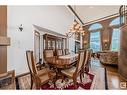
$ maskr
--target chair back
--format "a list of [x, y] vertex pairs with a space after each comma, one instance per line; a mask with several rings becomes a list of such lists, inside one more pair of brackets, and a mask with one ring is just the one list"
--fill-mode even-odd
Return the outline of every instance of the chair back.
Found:
[[91, 48], [90, 51], [90, 61], [93, 53], [93, 50]]
[[58, 49], [56, 50], [57, 56], [62, 56], [63, 54], [63, 50], [62, 49]]
[[45, 49], [44, 52], [44, 58], [49, 58], [54, 56], [54, 54], [53, 49]]
[[85, 50], [81, 50], [79, 51], [78, 62], [76, 66], [76, 70], [74, 74], [75, 74], [76, 77], [78, 73], [79, 73], [82, 68], [82, 66], [84, 62]]
[[29, 69], [31, 74], [37, 74], [37, 71], [35, 62], [33, 54], [33, 51], [26, 51], [27, 62], [28, 66]]
[[64, 49], [65, 55], [68, 55], [69, 53], [69, 49]]
[[83, 59], [85, 59], [83, 65], [83, 69], [84, 67], [85, 66], [89, 64], [89, 62], [91, 55], [91, 51], [90, 50], [86, 50], [85, 58]]

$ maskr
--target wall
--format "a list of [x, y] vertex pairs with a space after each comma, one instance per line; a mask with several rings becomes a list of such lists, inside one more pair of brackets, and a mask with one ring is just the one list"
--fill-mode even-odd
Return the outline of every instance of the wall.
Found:
[[[33, 24], [49, 29], [53, 31], [58, 32], [64, 34], [68, 31], [69, 25], [71, 25], [73, 20], [73, 15], [69, 12], [65, 6], [29, 6], [8, 6], [8, 17], [7, 15], [8, 22], [8, 26], [7, 30], [8, 32], [8, 36], [11, 37], [11, 46], [8, 47], [8, 55], [7, 53], [8, 59], [7, 58], [8, 66], [8, 70], [16, 69], [16, 74], [20, 74], [23, 73], [28, 72], [28, 70], [26, 58], [25, 54], [26, 50], [34, 50], [34, 29]], [[23, 24], [23, 28], [24, 28], [22, 32], [19, 31], [18, 28], [21, 25], [19, 24]]]
[[121, 31], [120, 40], [120, 49], [119, 58], [119, 62], [118, 66], [119, 70], [118, 70], [121, 76], [123, 76], [127, 81], [127, 52], [126, 54], [127, 48], [127, 25], [125, 25], [121, 27]]

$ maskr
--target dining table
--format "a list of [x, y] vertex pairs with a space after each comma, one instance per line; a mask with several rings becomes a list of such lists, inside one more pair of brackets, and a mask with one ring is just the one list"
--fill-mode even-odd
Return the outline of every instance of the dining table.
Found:
[[62, 61], [58, 64], [60, 64], [65, 65], [65, 68], [69, 66], [69, 65], [73, 65], [77, 60], [78, 58], [78, 54], [69, 54], [67, 55], [63, 55], [58, 57], [58, 60]]
[[61, 73], [62, 68], [63, 69], [67, 69], [72, 67], [72, 66], [76, 65], [78, 59], [78, 55], [80, 54], [73, 54], [75, 53], [71, 54], [59, 56], [58, 57], [56, 56], [48, 58], [46, 60], [50, 67], [54, 69], [56, 72], [56, 76], [58, 77], [62, 76]]
[[57, 68], [58, 70], [65, 69], [69, 68], [77, 63], [78, 57], [79, 54], [69, 54], [67, 55], [63, 55], [58, 57], [56, 56], [49, 58], [46, 59], [47, 63], [54, 68]]

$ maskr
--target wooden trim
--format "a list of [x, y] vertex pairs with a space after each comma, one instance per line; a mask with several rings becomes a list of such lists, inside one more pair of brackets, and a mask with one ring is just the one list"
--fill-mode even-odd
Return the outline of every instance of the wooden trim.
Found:
[[48, 34], [61, 37], [63, 38], [67, 38], [66, 35], [64, 35], [60, 33], [58, 33], [54, 31], [47, 29], [36, 25], [32, 25], [37, 29], [35, 30], [45, 33], [43, 34]]
[[99, 28], [101, 29], [89, 30], [89, 32], [94, 32], [103, 31], [105, 29], [103, 28]]
[[82, 21], [78, 15], [70, 5], [66, 6], [69, 8], [78, 19], [81, 23], [82, 24], [84, 25], [83, 21]]
[[16, 76], [16, 78], [22, 77], [26, 75], [30, 74], [30, 72], [27, 72]]
[[10, 44], [10, 38], [8, 37], [0, 37], [0, 46], [9, 46]]
[[84, 26], [95, 23], [99, 22], [103, 20], [109, 19], [114, 17], [118, 17], [119, 15], [119, 13], [117, 13], [107, 16], [94, 20], [90, 21], [86, 23], [84, 23], [84, 25], [82, 26]]
[[[34, 30], [34, 52], [36, 61], [38, 60], [37, 64], [39, 62], [40, 62], [41, 57], [40, 46], [40, 33], [38, 31]], [[36, 45], [36, 43], [38, 43], [39, 51], [39, 59], [36, 58], [36, 52], [37, 54], [36, 48], [37, 50]], [[38, 38], [37, 42], [35, 38], [38, 37]]]

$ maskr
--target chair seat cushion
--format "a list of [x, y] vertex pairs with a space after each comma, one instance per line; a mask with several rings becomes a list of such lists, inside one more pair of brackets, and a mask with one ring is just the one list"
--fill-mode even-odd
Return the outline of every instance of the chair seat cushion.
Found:
[[39, 76], [39, 77], [41, 81], [42, 85], [48, 82], [48, 81], [53, 79], [56, 75], [56, 73], [52, 71], [50, 71], [50, 72], [46, 74], [46, 73], [42, 75]]
[[48, 82], [50, 79], [48, 74], [44, 74], [46, 75], [39, 76], [39, 77], [41, 81], [42, 85]]
[[74, 72], [75, 74], [76, 67], [72, 66], [74, 67], [72, 67], [68, 69], [62, 70], [61, 72], [65, 75], [70, 76], [68, 77], [73, 77]]
[[43, 75], [49, 72], [50, 70], [48, 68], [44, 68], [42, 69], [38, 71], [37, 70], [38, 75]]

